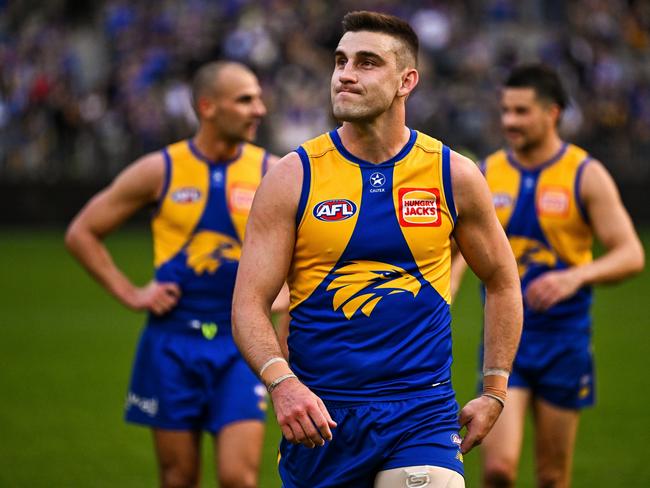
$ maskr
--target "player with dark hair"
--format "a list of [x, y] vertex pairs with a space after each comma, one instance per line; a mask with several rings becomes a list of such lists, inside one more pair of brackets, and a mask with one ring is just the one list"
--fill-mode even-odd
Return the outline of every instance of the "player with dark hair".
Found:
[[[581, 148], [563, 141], [558, 133], [558, 124], [568, 98], [557, 74], [544, 65], [526, 65], [515, 69], [506, 81], [501, 94], [501, 120], [508, 147], [487, 157], [481, 167], [491, 191], [498, 218], [507, 234], [518, 265], [524, 299], [524, 327], [521, 341], [509, 380], [508, 401], [502, 414], [482, 446], [484, 487], [514, 487], [523, 439], [525, 413], [531, 406], [534, 415], [537, 486], [566, 487], [570, 485], [572, 461], [580, 410], [594, 403], [594, 373], [592, 360], [590, 307], [592, 300], [591, 285], [619, 281], [642, 270], [644, 262], [643, 248], [620, 198], [615, 183], [604, 167]], [[607, 251], [595, 261], [592, 256], [592, 242], [595, 234]], [[461, 258], [454, 260], [452, 281], [459, 282], [464, 267]]]
[[[515, 352], [521, 327], [521, 295], [513, 256], [490, 202], [489, 190], [474, 164], [435, 139], [405, 126], [405, 101], [418, 83], [417, 37], [409, 25], [399, 18], [372, 12], [352, 12], [343, 18], [344, 33], [335, 51], [331, 90], [333, 113], [343, 126], [309, 141], [282, 159], [264, 180], [255, 198], [238, 273], [233, 309], [233, 333], [240, 350], [268, 387], [282, 432], [279, 469], [284, 487], [464, 487], [462, 456], [486, 435], [505, 402], [506, 378]], [[485, 391], [459, 412], [451, 382], [450, 243], [452, 232], [473, 270], [484, 280], [487, 290], [485, 358]], [[291, 321], [288, 338], [289, 364], [285, 361], [270, 321], [270, 304], [287, 276], [291, 294]], [[468, 428], [463, 440], [458, 433], [462, 425]]]
[[[233, 342], [230, 323], [232, 294], [246, 222], [254, 194], [268, 165], [276, 159], [261, 148], [251, 144], [260, 121], [266, 112], [257, 78], [246, 66], [231, 62], [213, 62], [202, 66], [195, 75], [192, 87], [193, 103], [200, 125], [194, 137], [171, 145], [141, 158], [125, 169], [110, 186], [94, 197], [79, 213], [69, 227], [66, 238], [68, 248], [87, 270], [120, 302], [131, 309], [149, 311], [147, 324], [141, 337], [126, 403], [126, 420], [152, 427], [162, 487], [194, 487], [199, 485], [201, 431], [213, 433], [218, 476], [221, 487], [256, 487], [257, 483], [266, 406], [266, 391], [245, 363]], [[157, 205], [152, 221], [155, 269], [155, 278], [145, 287], [136, 287], [114, 263], [102, 240], [139, 209], [153, 202]]]

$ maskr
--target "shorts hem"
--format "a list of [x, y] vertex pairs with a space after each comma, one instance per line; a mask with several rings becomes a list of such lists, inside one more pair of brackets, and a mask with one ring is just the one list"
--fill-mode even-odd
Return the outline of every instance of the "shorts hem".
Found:
[[195, 426], [186, 424], [184, 425], [174, 424], [152, 420], [135, 419], [126, 417], [128, 418], [123, 419], [128, 423], [141, 426], [164, 430], [177, 431], [199, 431], [205, 429]]
[[382, 467], [382, 468], [379, 472], [391, 469], [404, 468], [414, 466], [429, 466], [438, 467], [442, 468], [449, 469], [459, 474], [465, 479], [464, 469], [452, 464], [446, 463], [432, 463], [430, 459], [428, 460], [415, 460], [406, 464], [402, 462], [394, 463], [388, 463]]

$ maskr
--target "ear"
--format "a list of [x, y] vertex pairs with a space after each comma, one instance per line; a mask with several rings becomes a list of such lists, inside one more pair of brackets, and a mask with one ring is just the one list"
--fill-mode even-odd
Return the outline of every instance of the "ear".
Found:
[[559, 124], [561, 113], [561, 109], [557, 104], [553, 103], [549, 105], [548, 110], [548, 114], [552, 121], [553, 125], [557, 126]]
[[208, 118], [212, 117], [216, 108], [216, 104], [212, 100], [204, 96], [198, 97], [197, 106], [197, 110], [201, 116], [201, 117]]
[[417, 70], [413, 68], [409, 68], [404, 70], [401, 77], [401, 85], [398, 90], [397, 95], [400, 96], [408, 96], [413, 89], [417, 86], [419, 79], [419, 75]]

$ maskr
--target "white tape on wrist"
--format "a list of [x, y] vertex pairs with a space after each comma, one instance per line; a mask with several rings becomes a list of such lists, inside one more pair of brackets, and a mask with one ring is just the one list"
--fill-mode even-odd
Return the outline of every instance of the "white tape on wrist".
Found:
[[509, 371], [506, 370], [501, 368], [485, 368], [483, 372], [483, 376], [490, 376], [488, 375], [501, 376], [507, 378], [505, 379], [509, 378]]
[[259, 376], [261, 377], [267, 368], [273, 364], [277, 363], [278, 362], [282, 362], [287, 363], [287, 362], [284, 358], [280, 357], [273, 357], [264, 363], [261, 368], [259, 372]]

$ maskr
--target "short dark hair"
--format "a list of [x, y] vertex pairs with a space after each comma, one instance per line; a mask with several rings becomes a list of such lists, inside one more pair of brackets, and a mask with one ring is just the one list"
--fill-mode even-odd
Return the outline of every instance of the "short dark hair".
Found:
[[343, 33], [364, 31], [384, 33], [396, 38], [404, 45], [408, 54], [412, 56], [414, 66], [417, 66], [418, 58], [419, 40], [417, 35], [410, 25], [401, 18], [395, 16], [377, 12], [365, 11], [354, 11], [347, 13], [344, 17], [342, 22], [343, 28]]
[[568, 96], [556, 71], [548, 66], [543, 64], [528, 64], [517, 67], [511, 72], [504, 85], [505, 87], [516, 88], [533, 88], [538, 98], [544, 100], [557, 104], [563, 110], [568, 104]]

